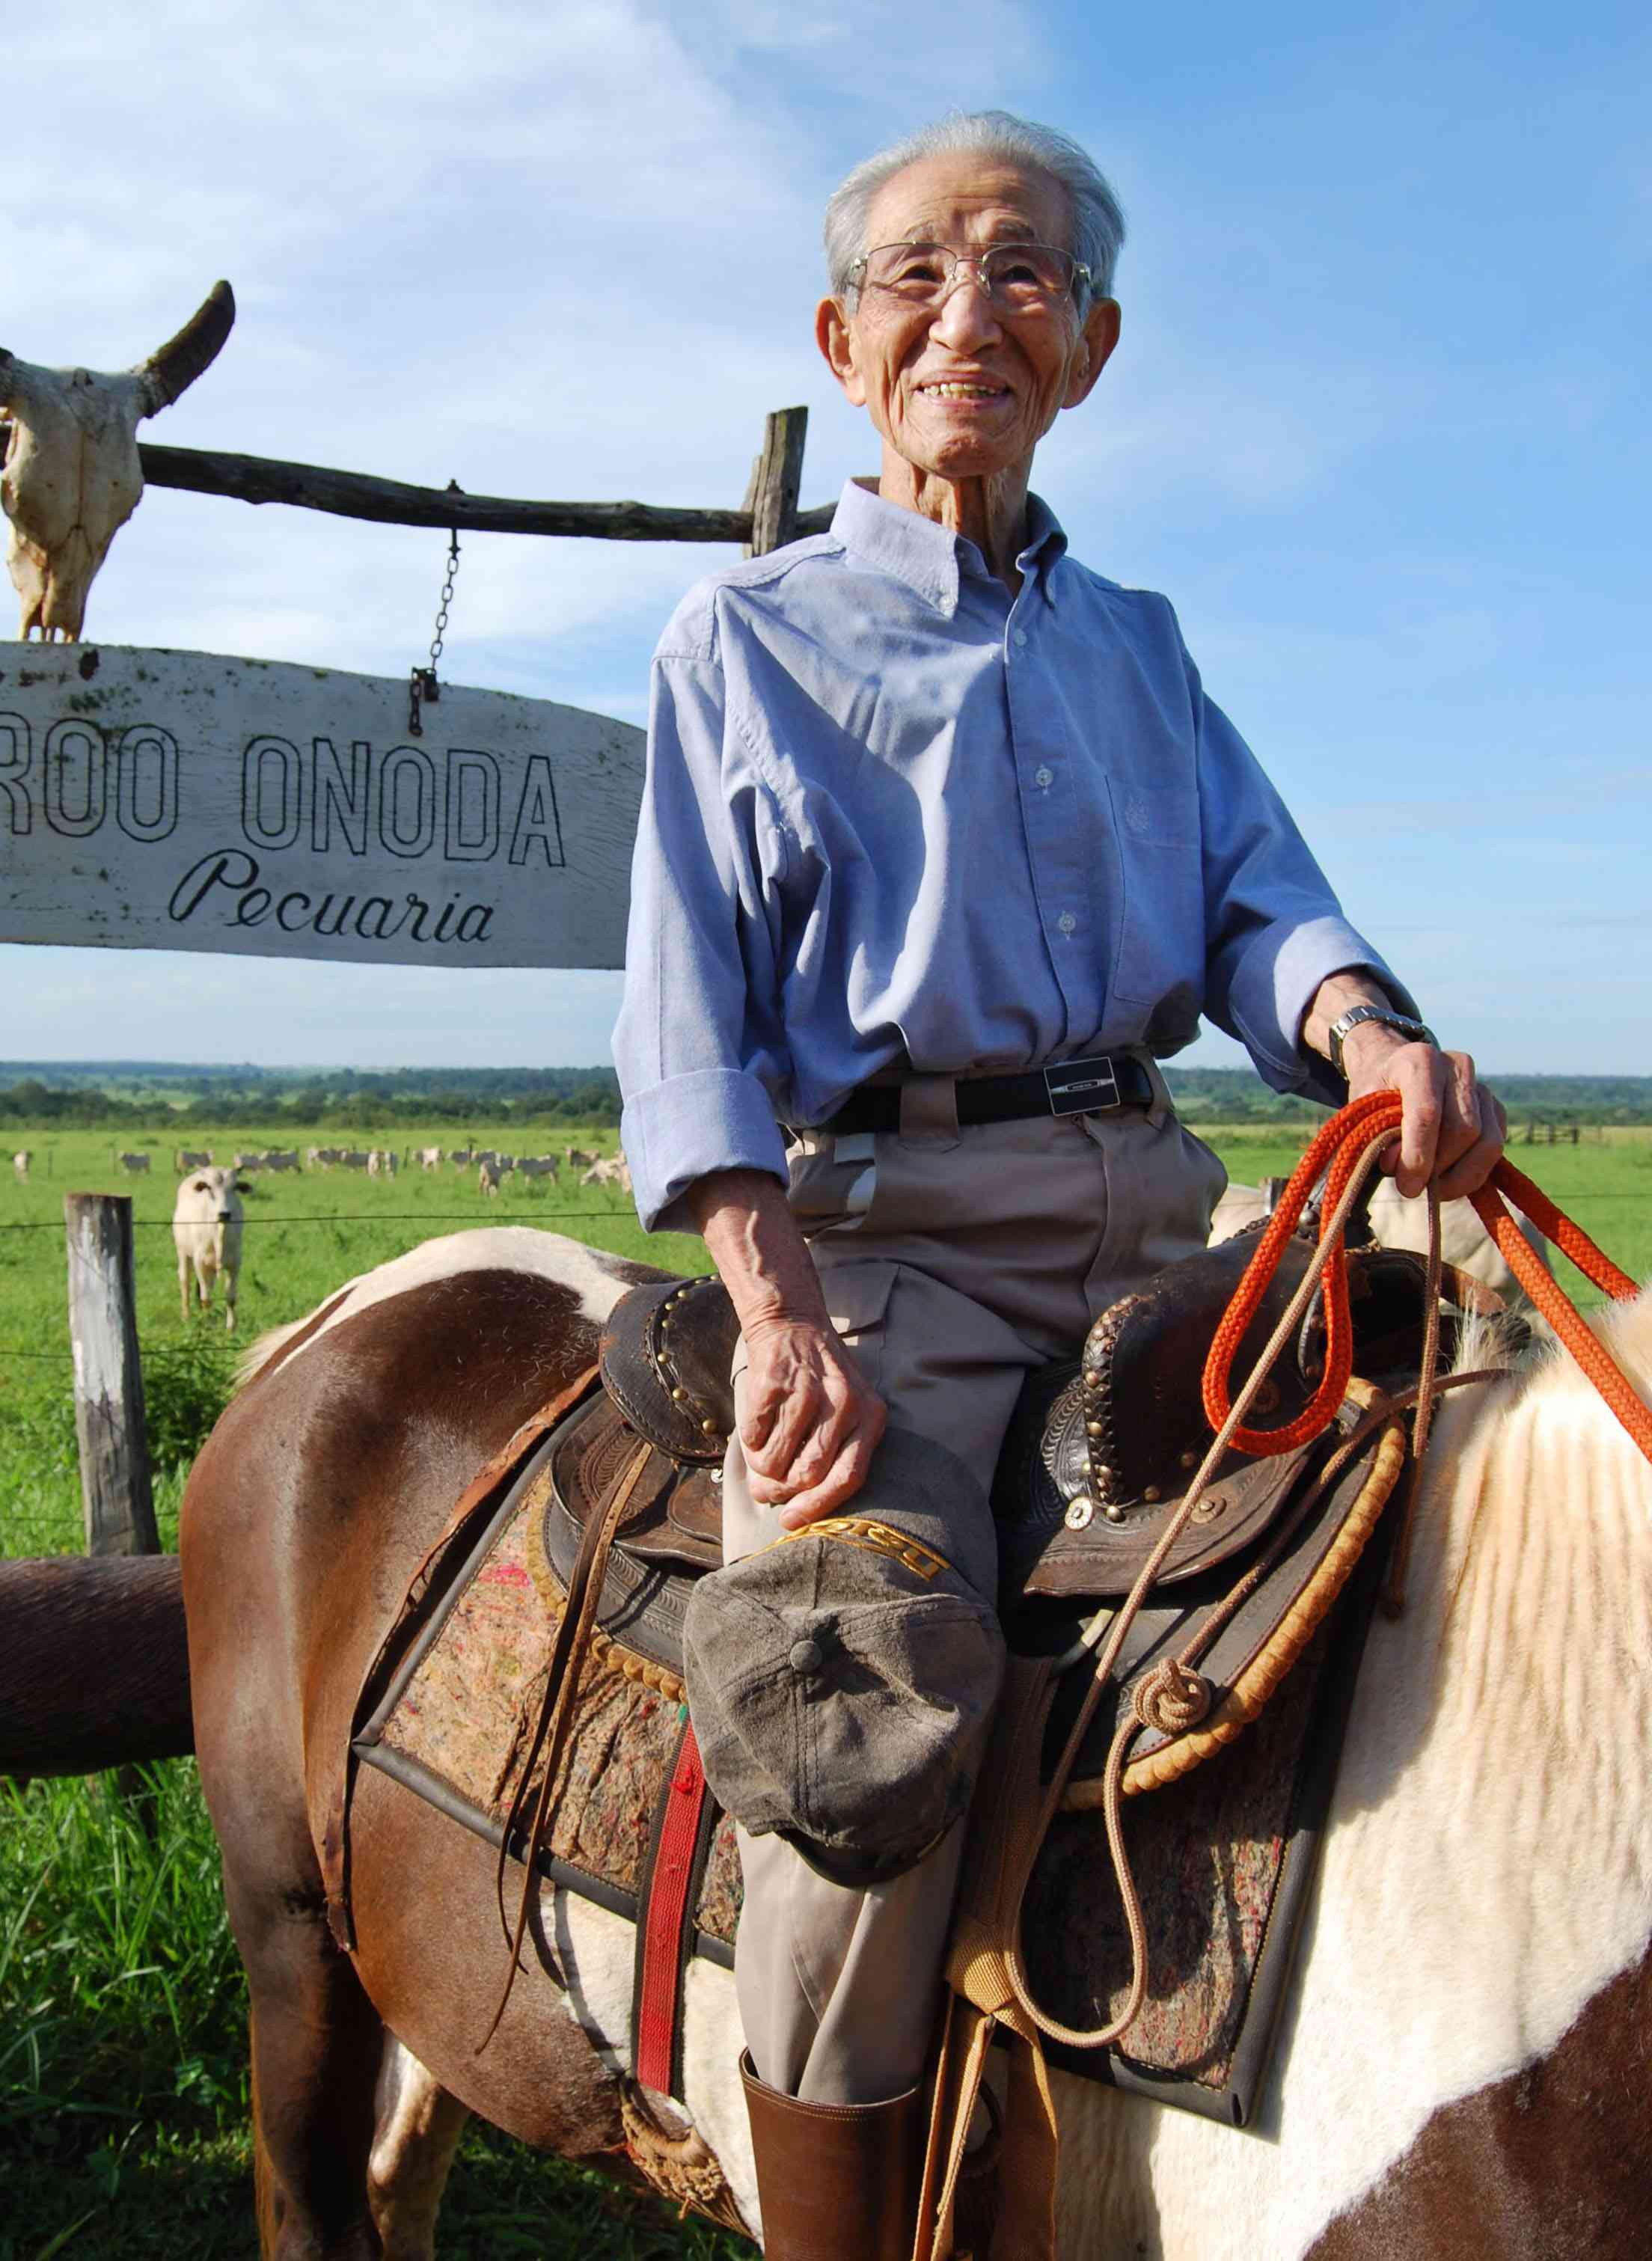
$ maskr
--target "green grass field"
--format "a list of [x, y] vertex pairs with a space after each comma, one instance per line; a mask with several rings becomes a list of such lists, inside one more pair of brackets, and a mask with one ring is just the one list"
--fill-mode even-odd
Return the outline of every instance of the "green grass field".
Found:
[[[192, 1762], [159, 1768], [151, 1831], [101, 1781], [0, 1786], [0, 2261], [252, 2254], [243, 1993]], [[122, 1134], [121, 1147], [153, 1155], [149, 1177], [125, 1177], [101, 1133], [22, 1133], [8, 1140], [35, 1155], [27, 1183], [0, 1173], [0, 1554], [71, 1551], [82, 1543], [66, 1303], [62, 1196], [67, 1190], [130, 1192], [133, 1201], [138, 1311], [162, 1543], [171, 1543], [187, 1461], [223, 1402], [236, 1345], [311, 1310], [342, 1281], [432, 1236], [482, 1222], [532, 1224], [678, 1269], [705, 1268], [698, 1241], [646, 1238], [621, 1194], [564, 1181], [549, 1190], [510, 1179], [497, 1201], [479, 1197], [474, 1171], [406, 1169], [390, 1182], [356, 1173], [259, 1176], [248, 1198], [239, 1336], [180, 1315], [169, 1223], [175, 1190], [170, 1134]], [[456, 2170], [443, 2222], [442, 2252], [461, 2261], [516, 2254], [553, 2261], [729, 2260], [751, 2250], [485, 2130], [472, 2130]], [[1515, 1147], [1511, 1157], [1634, 1277], [1652, 1275], [1652, 1130], [1613, 1130], [1565, 1145]], [[1306, 1142], [1304, 1134], [1216, 1128], [1205, 1131], [1238, 1182], [1289, 1172]], [[613, 1131], [499, 1132], [479, 1122], [473, 1142], [519, 1152], [614, 1148]], [[338, 1132], [305, 1138], [287, 1125], [266, 1133], [190, 1134], [220, 1159], [276, 1145], [347, 1144]], [[350, 1136], [356, 1146], [463, 1145], [466, 1138], [403, 1129]], [[1562, 1260], [1557, 1268], [1581, 1301], [1584, 1283]]]

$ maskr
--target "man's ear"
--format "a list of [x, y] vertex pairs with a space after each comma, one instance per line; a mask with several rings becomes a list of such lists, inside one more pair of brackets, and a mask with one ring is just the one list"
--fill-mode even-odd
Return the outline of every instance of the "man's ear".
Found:
[[1076, 354], [1062, 401], [1063, 408], [1074, 407], [1087, 398], [1118, 341], [1122, 313], [1117, 301], [1103, 298], [1094, 304], [1084, 319], [1080, 347]]
[[818, 347], [851, 405], [864, 406], [866, 399], [865, 382], [858, 366], [853, 332], [841, 300], [829, 296], [818, 304], [815, 322], [815, 335]]

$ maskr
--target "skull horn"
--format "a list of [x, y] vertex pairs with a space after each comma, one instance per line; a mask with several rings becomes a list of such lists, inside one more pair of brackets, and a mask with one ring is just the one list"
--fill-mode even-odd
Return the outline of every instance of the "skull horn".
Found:
[[235, 301], [228, 281], [219, 280], [189, 322], [133, 372], [145, 381], [148, 398], [147, 413], [153, 414], [174, 402], [210, 366], [227, 340], [235, 318]]

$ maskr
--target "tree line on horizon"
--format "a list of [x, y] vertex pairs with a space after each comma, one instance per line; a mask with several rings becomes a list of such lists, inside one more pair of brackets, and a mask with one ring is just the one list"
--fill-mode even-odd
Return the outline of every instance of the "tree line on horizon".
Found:
[[[481, 1118], [530, 1124], [617, 1125], [621, 1103], [617, 1080], [611, 1066], [297, 1070], [131, 1061], [0, 1064], [0, 1123], [59, 1127], [187, 1130], [198, 1124], [233, 1128], [280, 1123], [352, 1131], [396, 1124], [463, 1124]], [[1652, 1076], [1513, 1075], [1491, 1078], [1512, 1123], [1652, 1124]], [[1268, 1128], [1318, 1124], [1322, 1110], [1304, 1098], [1274, 1092], [1247, 1068], [1178, 1068], [1171, 1064], [1166, 1073], [1180, 1110], [1192, 1119]]]

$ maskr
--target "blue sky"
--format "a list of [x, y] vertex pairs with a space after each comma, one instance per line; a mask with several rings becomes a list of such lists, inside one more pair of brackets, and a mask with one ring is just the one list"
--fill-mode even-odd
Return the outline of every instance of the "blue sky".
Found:
[[[344, 19], [330, 4], [163, 4], [154, 11], [82, 5], [68, 27], [8, 26], [7, 83], [45, 90], [7, 121], [14, 209], [1, 341], [28, 359], [125, 367], [168, 336], [219, 273], [234, 282], [241, 315], [221, 361], [150, 435], [522, 495], [737, 504], [768, 407], [809, 405], [806, 504], [877, 461], [811, 346], [820, 205], [838, 176], [873, 147], [945, 106], [1004, 104], [1075, 133], [1115, 179], [1131, 227], [1119, 276], [1124, 339], [1096, 394], [1045, 441], [1036, 475], [1083, 558], [1116, 578], [1167, 590], [1205, 678], [1277, 780], [1354, 917], [1409, 980], [1437, 1027], [1489, 1069], [1652, 1073], [1648, 664], [1652, 39], [1643, 9], [1450, 6], [1322, 9], [1278, 4], [1127, 11], [1006, 0], [659, 4], [396, 6]], [[580, 1062], [605, 1059], [618, 977], [553, 973], [456, 975], [165, 954], [4, 949], [5, 1058], [139, 1056], [336, 1064]], [[93, 638], [293, 658], [400, 675], [429, 642], [442, 537], [154, 490], [118, 540], [89, 612]], [[476, 537], [467, 543], [444, 664], [452, 678], [537, 693], [640, 721], [657, 626], [718, 550]], [[1236, 1048], [1210, 1034], [1184, 1059], [1231, 1062]]]

